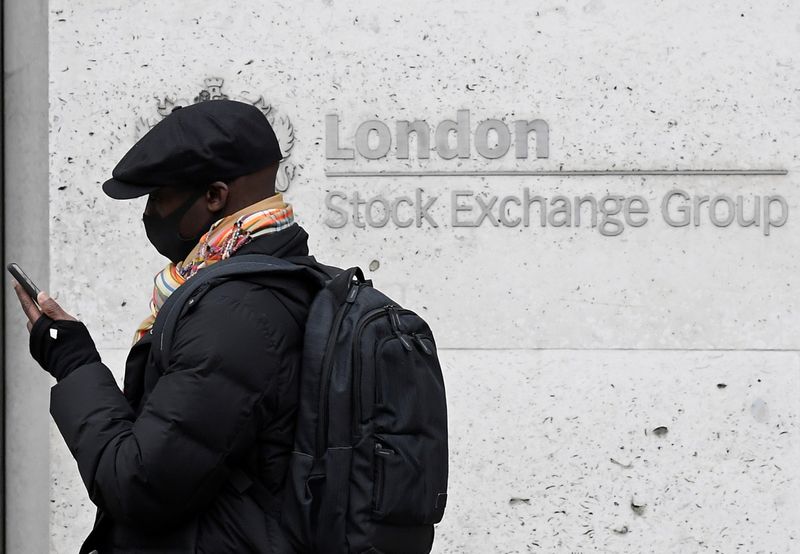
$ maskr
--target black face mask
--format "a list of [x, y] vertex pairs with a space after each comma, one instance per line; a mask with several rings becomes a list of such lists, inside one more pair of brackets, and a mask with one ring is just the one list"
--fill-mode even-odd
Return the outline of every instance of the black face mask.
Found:
[[142, 218], [148, 239], [161, 254], [169, 259], [174, 263], [184, 260], [194, 247], [208, 230], [213, 221], [213, 215], [208, 224], [203, 226], [196, 236], [188, 238], [181, 237], [178, 229], [181, 221], [185, 215], [198, 199], [205, 194], [206, 189], [199, 189], [196, 193], [189, 196], [184, 203], [167, 216], [161, 217], [154, 214], [143, 214]]

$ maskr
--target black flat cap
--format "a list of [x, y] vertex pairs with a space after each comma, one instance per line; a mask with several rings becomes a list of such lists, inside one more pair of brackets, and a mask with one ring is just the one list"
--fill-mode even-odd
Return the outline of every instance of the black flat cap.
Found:
[[129, 150], [112, 171], [112, 178], [103, 184], [103, 191], [114, 199], [129, 199], [145, 195], [161, 187], [173, 187], [192, 188], [205, 186], [215, 181], [227, 181], [262, 169], [283, 158], [274, 132], [263, 112], [251, 104], [229, 100], [208, 100], [175, 110], [156, 125]]

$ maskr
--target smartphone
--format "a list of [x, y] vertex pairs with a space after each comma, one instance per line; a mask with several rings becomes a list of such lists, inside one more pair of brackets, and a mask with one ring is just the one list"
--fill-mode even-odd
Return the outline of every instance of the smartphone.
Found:
[[11, 263], [6, 266], [8, 270], [14, 278], [23, 288], [28, 295], [35, 301], [36, 301], [38, 294], [41, 291], [16, 263]]

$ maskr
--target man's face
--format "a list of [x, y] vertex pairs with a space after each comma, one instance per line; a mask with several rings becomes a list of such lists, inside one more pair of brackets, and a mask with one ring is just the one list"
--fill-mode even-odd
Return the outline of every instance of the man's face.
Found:
[[[144, 215], [153, 215], [159, 218], [167, 217], [180, 207], [190, 196], [198, 194], [195, 189], [183, 189], [164, 187], [150, 193], [144, 211]], [[180, 221], [176, 230], [182, 238], [194, 236], [200, 232], [200, 226], [206, 225], [209, 218], [209, 212], [205, 196], [200, 196]]]

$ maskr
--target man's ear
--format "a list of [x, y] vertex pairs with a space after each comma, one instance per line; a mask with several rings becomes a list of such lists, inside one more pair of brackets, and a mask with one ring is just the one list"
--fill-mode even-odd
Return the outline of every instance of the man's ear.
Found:
[[227, 204], [229, 195], [229, 189], [227, 183], [220, 181], [216, 181], [208, 185], [205, 197], [207, 204], [208, 210], [212, 212], [218, 212], [224, 210]]

